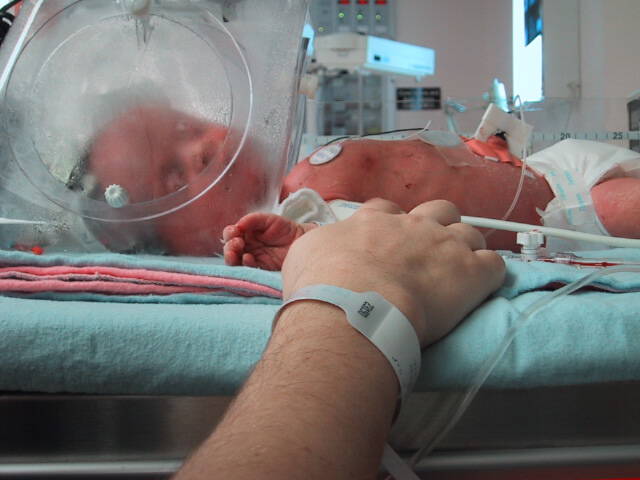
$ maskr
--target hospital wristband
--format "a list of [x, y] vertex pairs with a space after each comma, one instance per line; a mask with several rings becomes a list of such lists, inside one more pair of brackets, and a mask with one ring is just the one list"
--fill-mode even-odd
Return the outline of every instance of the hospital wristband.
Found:
[[274, 329], [279, 316], [285, 307], [294, 302], [305, 300], [315, 300], [335, 305], [345, 312], [348, 323], [364, 336], [386, 357], [393, 369], [398, 379], [400, 387], [400, 400], [402, 406], [413, 389], [420, 370], [421, 360], [421, 353], [419, 341], [414, 328], [407, 318], [392, 304], [379, 294], [375, 292], [367, 292], [361, 293], [334, 286], [318, 284], [305, 287], [294, 293], [280, 308], [276, 314], [273, 324]]

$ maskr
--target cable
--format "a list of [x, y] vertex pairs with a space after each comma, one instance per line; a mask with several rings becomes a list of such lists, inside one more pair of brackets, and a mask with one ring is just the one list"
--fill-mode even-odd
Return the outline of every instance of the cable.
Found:
[[347, 135], [335, 138], [321, 146], [324, 147], [341, 140], [348, 139], [355, 139], [381, 135], [403, 132], [407, 132], [411, 131], [412, 132], [417, 131], [419, 132], [425, 130], [428, 126], [426, 127], [411, 128], [399, 129], [391, 130], [382, 132], [369, 134], [365, 134], [360, 136], [353, 136]]
[[[417, 451], [412, 458], [410, 465], [414, 468], [420, 460], [429, 454], [433, 449], [451, 430], [457, 423], [471, 403], [480, 389], [510, 346], [515, 337], [530, 320], [533, 316], [559, 298], [570, 294], [579, 289], [592, 283], [599, 278], [611, 274], [623, 272], [640, 272], [640, 266], [630, 266], [626, 265], [610, 267], [596, 271], [545, 296], [532, 304], [521, 313], [515, 323], [508, 329], [502, 342], [495, 351], [483, 364], [470, 385], [451, 418], [447, 423], [429, 443]], [[401, 477], [395, 480], [403, 480]]]

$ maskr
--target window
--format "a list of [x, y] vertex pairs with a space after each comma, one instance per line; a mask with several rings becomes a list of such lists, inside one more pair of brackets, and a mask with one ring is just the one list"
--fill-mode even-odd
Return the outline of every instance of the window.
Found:
[[543, 79], [542, 56], [543, 28], [542, 21], [541, 0], [513, 0], [513, 96], [520, 96], [521, 100], [530, 102], [543, 100]]

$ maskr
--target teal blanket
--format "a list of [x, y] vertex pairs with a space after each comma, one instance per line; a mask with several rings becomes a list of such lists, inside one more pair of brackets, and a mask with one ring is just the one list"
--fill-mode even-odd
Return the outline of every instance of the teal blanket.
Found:
[[[272, 298], [185, 294], [139, 299], [123, 296], [42, 293], [0, 296], [0, 391], [124, 394], [225, 395], [233, 393], [243, 382], [265, 347], [278, 301]], [[558, 300], [524, 327], [487, 382], [494, 387], [515, 388], [640, 380], [640, 292], [640, 273], [629, 273], [601, 278], [601, 286], [624, 292], [582, 291]], [[446, 338], [425, 351], [417, 391], [445, 389], [468, 383], [483, 362], [498, 346], [510, 325], [516, 322], [522, 309], [550, 292], [543, 290], [550, 284], [570, 282], [592, 271], [559, 265], [509, 261], [507, 282], [499, 293], [476, 310]], [[243, 279], [280, 289], [280, 275], [253, 269], [227, 267], [216, 261], [154, 257], [131, 257], [120, 255], [41, 256], [13, 252], [0, 254], [2, 265], [103, 265], [173, 271]], [[624, 251], [625, 258], [640, 259], [640, 252]]]

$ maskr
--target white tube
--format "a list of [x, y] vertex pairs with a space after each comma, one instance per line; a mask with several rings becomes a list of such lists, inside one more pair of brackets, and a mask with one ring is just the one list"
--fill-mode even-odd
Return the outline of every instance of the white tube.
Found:
[[502, 342], [491, 356], [484, 362], [468, 388], [454, 413], [448, 422], [428, 444], [418, 450], [411, 460], [411, 465], [414, 469], [420, 460], [429, 454], [433, 449], [451, 430], [457, 423], [469, 406], [480, 389], [510, 346], [515, 337], [534, 315], [557, 299], [592, 283], [599, 278], [611, 274], [623, 272], [640, 272], [640, 266], [621, 265], [598, 270], [546, 295], [532, 304], [521, 313], [515, 323], [508, 329]]
[[613, 237], [602, 235], [591, 234], [556, 228], [527, 224], [479, 217], [461, 216], [461, 222], [477, 227], [487, 228], [517, 232], [539, 231], [545, 235], [574, 240], [598, 243], [614, 247], [629, 248], [640, 248], [640, 240], [618, 237]]
[[41, 221], [36, 221], [24, 219], [18, 219], [12, 218], [0, 217], [0, 225], [26, 224], [34, 224], [43, 225], [48, 223], [49, 222]]
[[5, 68], [0, 78], [0, 91], [2, 91], [5, 87], [11, 72], [13, 69], [31, 28], [36, 16], [44, 1], [45, 0], [38, 0], [33, 8], [21, 33], [12, 52]]
[[[523, 144], [521, 159], [521, 173], [515, 195], [509, 207], [506, 212], [503, 216], [501, 220], [507, 220], [515, 208], [523, 190], [525, 176], [527, 167], [527, 152], [528, 142]], [[526, 124], [524, 118], [524, 110], [522, 102], [519, 96], [515, 97], [519, 101], [520, 107], [520, 120], [523, 124], [526, 128]], [[493, 231], [484, 237], [487, 238]]]

